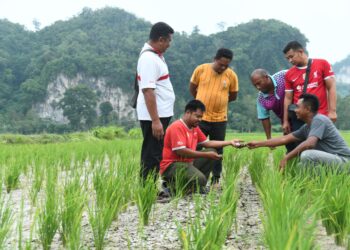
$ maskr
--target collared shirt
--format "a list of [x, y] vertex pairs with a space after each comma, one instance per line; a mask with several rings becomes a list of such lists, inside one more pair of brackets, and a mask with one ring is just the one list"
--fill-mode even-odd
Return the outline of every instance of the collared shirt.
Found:
[[269, 75], [270, 79], [272, 80], [274, 87], [274, 93], [272, 94], [266, 94], [260, 91], [258, 94], [257, 101], [257, 109], [258, 119], [263, 120], [261, 119], [266, 119], [270, 117], [269, 111], [272, 110], [281, 121], [283, 120], [283, 110], [285, 91], [285, 75], [287, 71], [288, 70], [283, 70], [278, 72], [273, 75]]
[[173, 89], [169, 76], [168, 68], [163, 56], [160, 54], [156, 54], [150, 51], [146, 51], [147, 50], [154, 49], [146, 42], [141, 52], [145, 51], [145, 52], [140, 55], [138, 62], [137, 68], [139, 88], [139, 93], [137, 101], [137, 110], [138, 120], [152, 120], [147, 109], [142, 89], [149, 88], [154, 89], [156, 97], [157, 108], [158, 114], [160, 118], [170, 117], [173, 116], [173, 112], [175, 99], [175, 95]]
[[203, 121], [212, 122], [220, 122], [227, 121], [227, 114], [229, 99], [229, 94], [234, 92], [238, 92], [239, 89], [238, 78], [236, 74], [232, 69], [228, 68], [220, 74], [214, 71], [211, 63], [207, 63], [198, 66], [194, 71], [191, 78], [191, 83], [197, 86], [197, 92], [196, 99], [202, 101], [206, 107], [206, 111], [203, 115]]
[[187, 148], [195, 151], [197, 146], [209, 140], [207, 138], [204, 134], [199, 127], [189, 128], [182, 119], [180, 119], [171, 124], [167, 129], [164, 140], [164, 146], [162, 156], [162, 160], [160, 164], [160, 172], [162, 175], [169, 165], [174, 162], [191, 162], [195, 159], [191, 158], [182, 157], [176, 154], [176, 150]]

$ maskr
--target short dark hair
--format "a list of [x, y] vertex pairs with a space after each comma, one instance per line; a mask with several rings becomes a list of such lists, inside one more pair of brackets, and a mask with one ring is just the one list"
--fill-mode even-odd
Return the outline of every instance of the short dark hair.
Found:
[[225, 48], [222, 48], [218, 49], [215, 57], [213, 58], [217, 60], [223, 57], [231, 60], [233, 59], [233, 52], [229, 49]]
[[297, 41], [292, 41], [290, 42], [284, 47], [283, 52], [285, 55], [289, 50], [293, 49], [291, 50], [297, 50], [301, 49], [304, 50], [303, 46]]
[[203, 112], [205, 112], [205, 105], [199, 100], [192, 100], [188, 102], [185, 107], [185, 112], [190, 111], [190, 112], [194, 112], [198, 110], [199, 109]]
[[152, 27], [149, 35], [149, 39], [152, 41], [156, 41], [161, 37], [168, 37], [171, 35], [169, 34], [174, 34], [174, 31], [172, 27], [167, 24], [163, 22], [156, 22]]
[[302, 102], [304, 105], [309, 107], [311, 112], [315, 114], [318, 112], [319, 104], [319, 102], [318, 97], [312, 94], [311, 94], [305, 93], [307, 94], [302, 94], [299, 98], [299, 99], [303, 99]]

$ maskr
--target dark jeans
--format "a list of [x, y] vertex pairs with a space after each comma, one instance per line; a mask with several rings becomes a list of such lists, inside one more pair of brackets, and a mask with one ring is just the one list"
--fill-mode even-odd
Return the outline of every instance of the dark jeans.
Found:
[[[302, 127], [305, 123], [301, 120], [297, 119], [296, 115], [294, 115], [289, 117], [289, 121], [291, 128], [291, 132], [293, 132], [297, 130]], [[299, 142], [294, 142], [286, 145], [287, 153], [291, 152], [294, 149], [301, 143], [301, 141]]]
[[[197, 185], [201, 188], [205, 187], [209, 176], [216, 161], [212, 159], [203, 158], [199, 158], [191, 162], [175, 162], [168, 166], [168, 167], [162, 175], [163, 178], [174, 191], [175, 189], [176, 178], [182, 178], [182, 184], [185, 185], [186, 189], [190, 189], [194, 190]], [[215, 151], [215, 149], [207, 149], [204, 151]]]
[[[158, 175], [160, 167], [159, 165], [162, 158], [162, 154], [163, 146], [164, 145], [163, 140], [158, 140], [153, 136], [152, 131], [152, 121], [140, 121], [140, 124], [143, 136], [143, 140], [141, 154], [141, 166], [140, 175], [145, 181], [150, 172], [154, 171], [155, 177]], [[165, 118], [159, 118], [163, 126], [164, 131], [166, 130], [169, 124], [171, 117]]]
[[[222, 122], [215, 122], [201, 121], [199, 125], [199, 126], [203, 133], [207, 136], [209, 136], [209, 139], [212, 140], [224, 141], [225, 139], [227, 122], [226, 121]], [[219, 179], [222, 171], [222, 160], [217, 160], [214, 165], [212, 172], [212, 181], [213, 183], [218, 182]], [[222, 155], [223, 153], [223, 148], [217, 148], [217, 153]], [[197, 149], [201, 149], [200, 147]]]

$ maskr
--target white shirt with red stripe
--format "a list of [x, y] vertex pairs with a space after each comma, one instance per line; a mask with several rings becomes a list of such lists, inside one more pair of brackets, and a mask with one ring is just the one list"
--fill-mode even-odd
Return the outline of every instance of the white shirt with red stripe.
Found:
[[162, 160], [160, 164], [160, 173], [162, 175], [169, 165], [174, 162], [191, 162], [195, 159], [191, 158], [185, 158], [180, 156], [176, 154], [176, 150], [187, 148], [192, 150], [196, 150], [197, 145], [208, 141], [207, 137], [204, 134], [199, 127], [195, 127], [191, 129], [187, 127], [187, 126], [182, 119], [181, 119], [174, 122], [167, 128], [164, 140], [164, 145], [162, 157]]
[[155, 50], [146, 42], [142, 50], [138, 62], [137, 69], [139, 88], [140, 89], [137, 101], [137, 112], [138, 120], [152, 120], [147, 109], [142, 89], [151, 88], [155, 90], [156, 99], [158, 114], [160, 118], [170, 117], [173, 116], [173, 112], [175, 99], [175, 96], [172, 85], [170, 80], [168, 68], [163, 56], [161, 54], [157, 54], [151, 51], [145, 51], [150, 49]]

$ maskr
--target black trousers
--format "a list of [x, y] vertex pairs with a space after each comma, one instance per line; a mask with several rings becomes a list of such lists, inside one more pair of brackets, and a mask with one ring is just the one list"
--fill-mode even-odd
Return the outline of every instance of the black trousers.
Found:
[[[291, 128], [291, 132], [293, 132], [297, 130], [302, 127], [305, 123], [301, 120], [298, 119], [295, 114], [289, 116], [289, 121]], [[293, 142], [291, 143], [290, 143], [285, 146], [287, 150], [287, 153], [291, 152], [294, 149], [302, 142]]]
[[[160, 162], [162, 158], [162, 152], [164, 144], [163, 139], [159, 140], [154, 137], [152, 133], [152, 121], [140, 120], [140, 124], [143, 136], [143, 140], [141, 152], [141, 166], [140, 175], [143, 180], [146, 180], [149, 173], [153, 171], [156, 176], [156, 178], [159, 173], [160, 167]], [[172, 117], [165, 118], [159, 118], [163, 126], [164, 131], [166, 130]]]
[[[198, 124], [203, 133], [207, 136], [209, 136], [209, 139], [212, 140], [224, 141], [225, 139], [227, 122], [226, 121], [222, 122], [214, 122], [202, 121]], [[212, 182], [216, 182], [219, 180], [222, 170], [222, 160], [216, 160], [214, 166], [213, 165], [212, 176]], [[223, 148], [217, 148], [217, 153], [222, 155], [223, 153]]]

